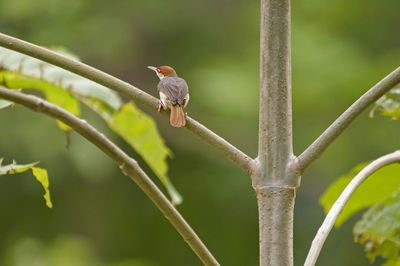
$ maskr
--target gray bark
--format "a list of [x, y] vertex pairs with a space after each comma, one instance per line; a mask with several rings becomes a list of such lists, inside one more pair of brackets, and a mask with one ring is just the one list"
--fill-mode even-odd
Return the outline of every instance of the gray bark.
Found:
[[257, 168], [253, 177], [253, 186], [256, 192], [259, 212], [260, 248], [260, 265], [265, 266], [293, 265], [293, 216], [295, 195], [300, 179], [295, 168], [295, 158], [293, 154], [292, 141], [291, 79], [290, 15], [290, 0], [261, 0], [260, 63], [260, 95], [259, 118], [259, 150], [257, 160]]

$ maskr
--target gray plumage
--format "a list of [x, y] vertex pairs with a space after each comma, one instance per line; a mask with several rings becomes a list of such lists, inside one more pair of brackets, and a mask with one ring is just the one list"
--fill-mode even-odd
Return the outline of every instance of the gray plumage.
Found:
[[188, 92], [188, 86], [185, 80], [175, 75], [171, 75], [165, 77], [161, 79], [157, 86], [158, 91], [161, 92], [166, 95], [171, 104], [175, 106], [179, 104], [180, 105], [184, 104], [185, 98], [187, 96]]

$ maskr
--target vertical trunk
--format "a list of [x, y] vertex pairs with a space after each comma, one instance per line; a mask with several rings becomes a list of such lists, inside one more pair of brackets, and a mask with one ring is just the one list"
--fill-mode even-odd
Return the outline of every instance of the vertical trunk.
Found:
[[257, 196], [259, 212], [260, 247], [260, 265], [293, 265], [293, 214], [295, 190], [290, 188], [283, 188], [265, 187], [257, 191]]
[[261, 0], [260, 62], [260, 96], [259, 119], [259, 151], [257, 159], [257, 170], [253, 178], [253, 186], [257, 195], [259, 214], [260, 244], [260, 265], [265, 266], [293, 265], [293, 215], [295, 195], [300, 179], [295, 168], [295, 158], [293, 154], [292, 143], [291, 83], [290, 20], [290, 0]]

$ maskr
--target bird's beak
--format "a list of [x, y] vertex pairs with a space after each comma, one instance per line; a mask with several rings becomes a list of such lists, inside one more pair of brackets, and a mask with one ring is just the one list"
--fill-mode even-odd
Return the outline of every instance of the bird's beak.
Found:
[[157, 72], [157, 68], [153, 66], [147, 66], [147, 68], [156, 72]]

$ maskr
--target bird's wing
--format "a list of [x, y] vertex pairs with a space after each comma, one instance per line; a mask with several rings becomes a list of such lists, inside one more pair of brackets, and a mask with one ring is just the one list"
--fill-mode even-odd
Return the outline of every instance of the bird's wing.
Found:
[[167, 77], [162, 79], [159, 83], [157, 87], [159, 91], [166, 95], [168, 97], [172, 104], [182, 104], [185, 98], [188, 93], [188, 86], [186, 82], [182, 78], [176, 77]]

